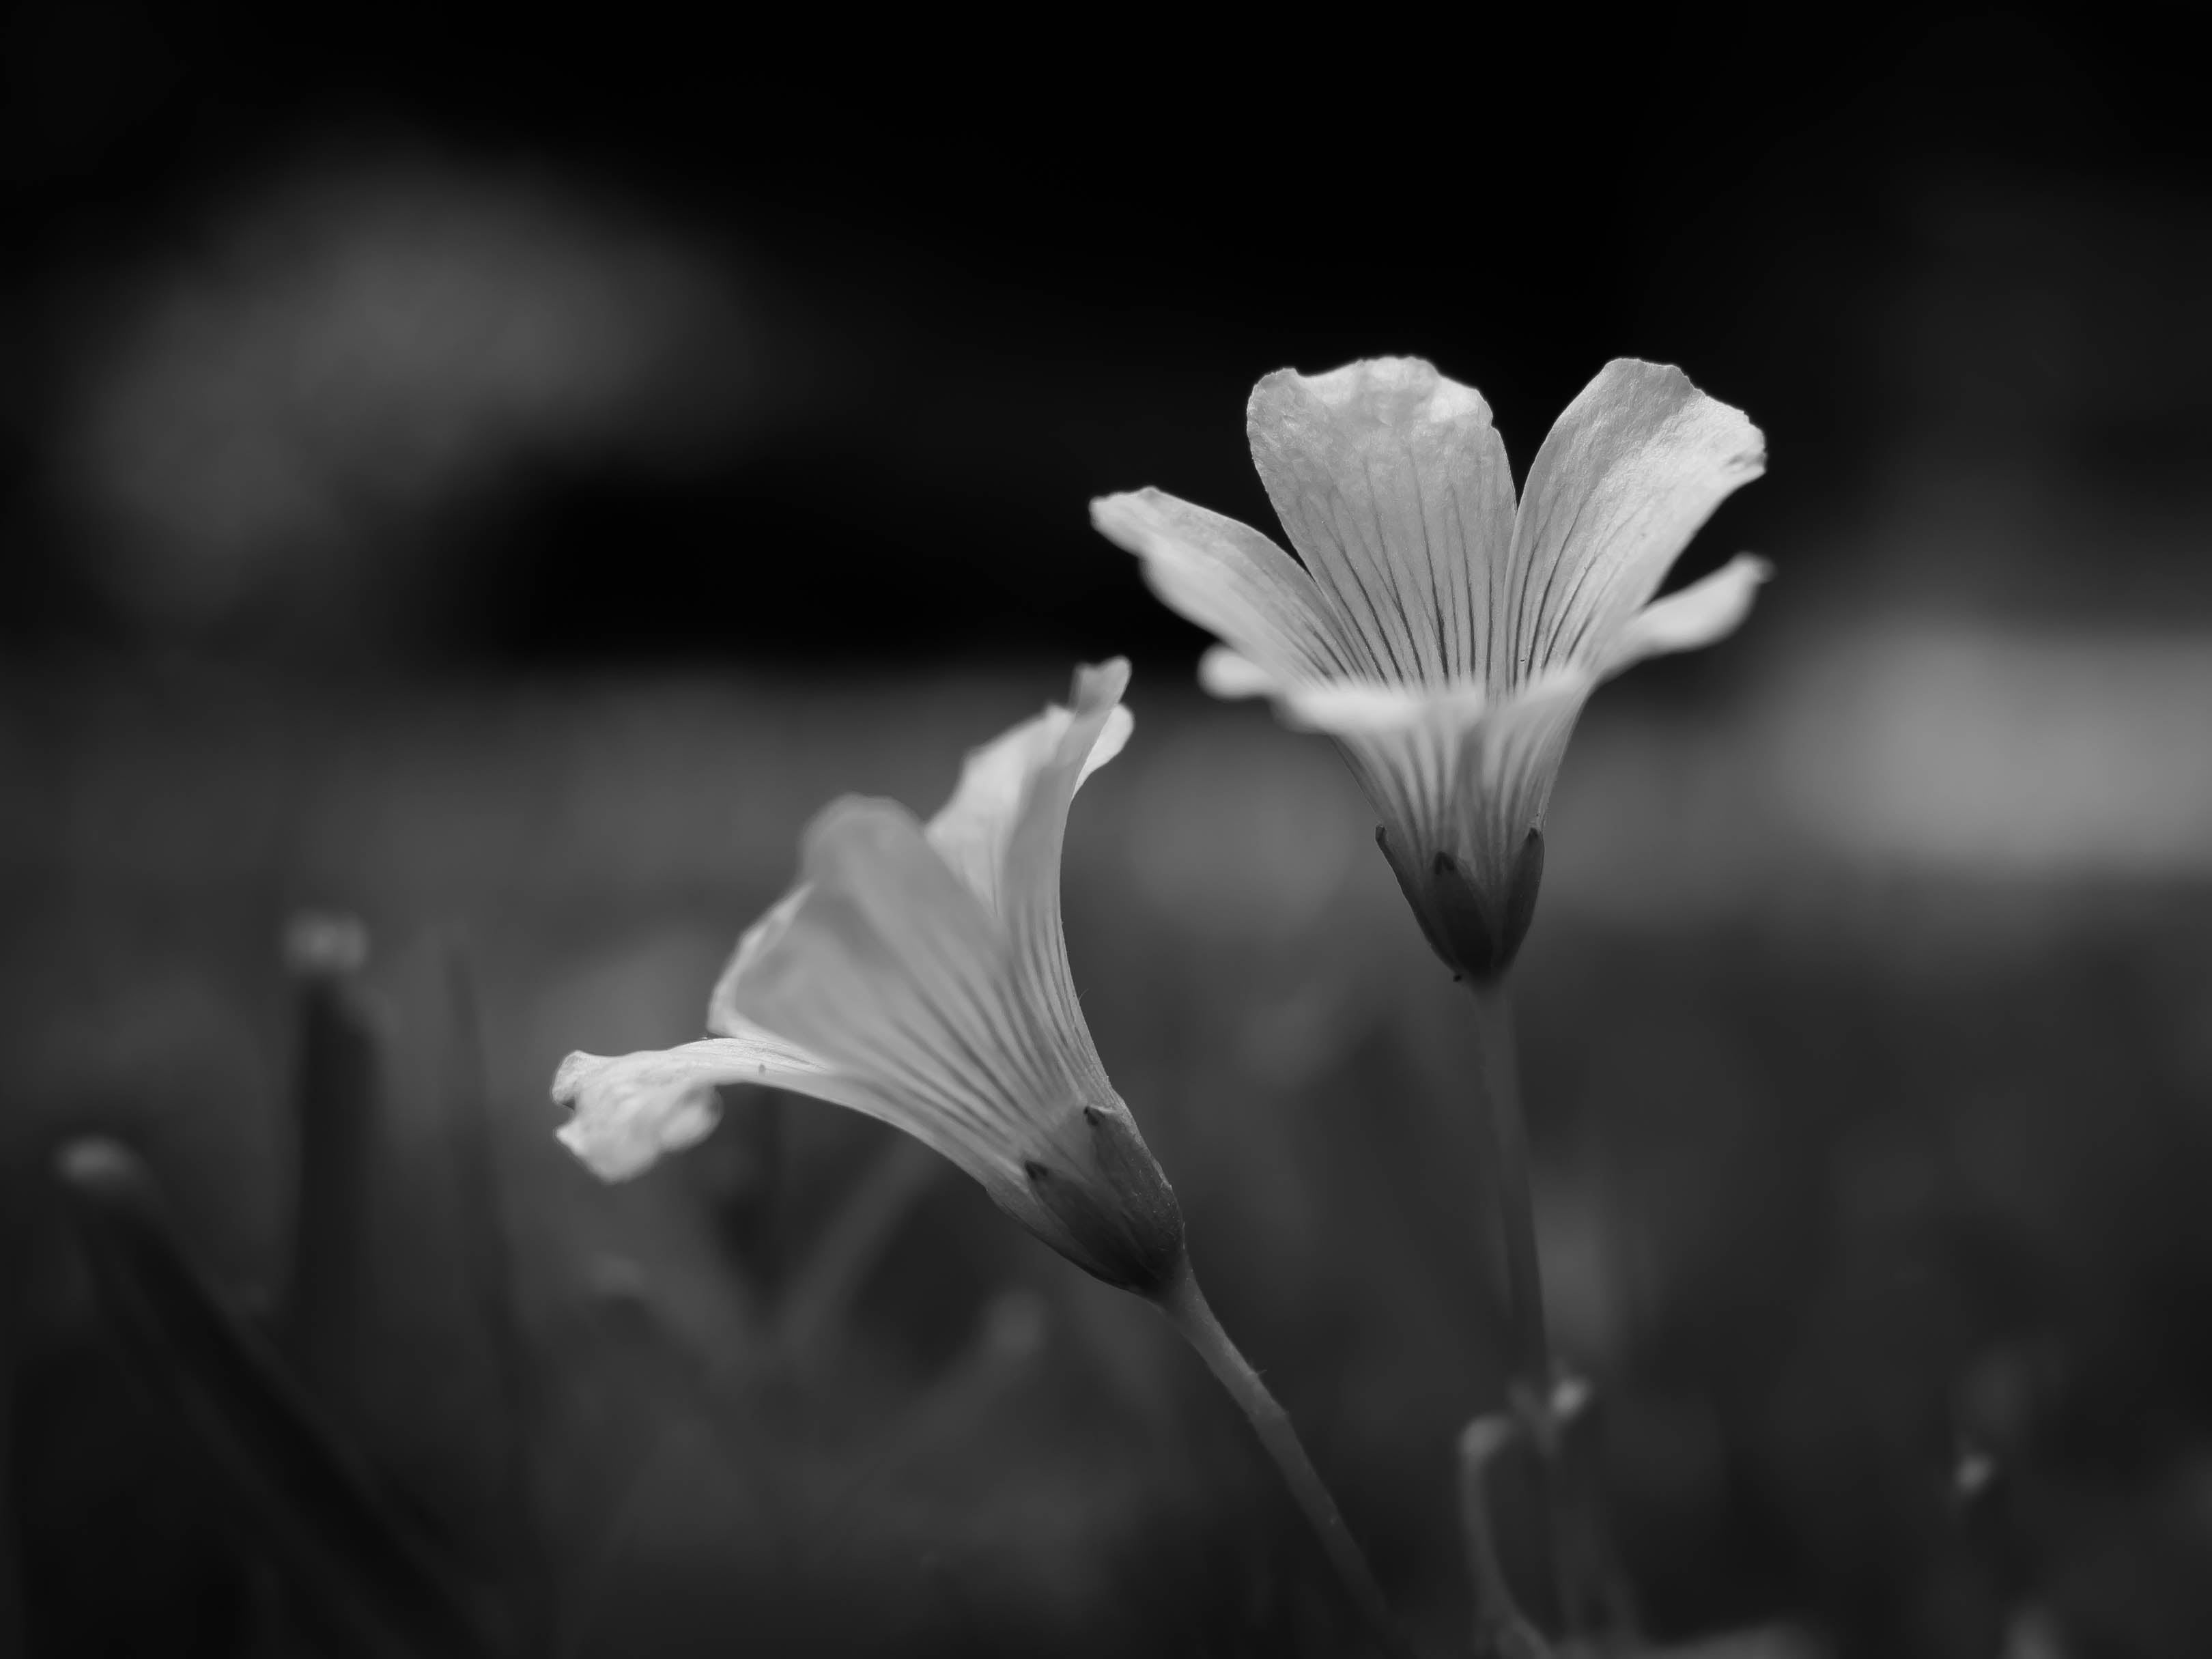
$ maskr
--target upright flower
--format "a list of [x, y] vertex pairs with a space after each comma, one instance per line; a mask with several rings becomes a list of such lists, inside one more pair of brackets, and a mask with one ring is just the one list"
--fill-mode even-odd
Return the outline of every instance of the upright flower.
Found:
[[[1678, 369], [1625, 359], [1610, 362], [1560, 416], [1534, 458], [1518, 506], [1504, 453], [1483, 398], [1419, 360], [1383, 358], [1309, 377], [1282, 370], [1259, 381], [1246, 410], [1252, 458], [1298, 558], [1258, 531], [1151, 489], [1093, 502], [1095, 526], [1141, 558], [1147, 580], [1167, 603], [1225, 641], [1206, 654], [1200, 678], [1217, 696], [1268, 696], [1288, 722], [1333, 736], [1382, 818], [1377, 839], [1431, 948], [1474, 992], [1508, 1294], [1512, 1402], [1547, 1455], [1559, 1444], [1559, 1385], [1546, 1329], [1528, 1161], [1504, 979], [1529, 927], [1541, 875], [1548, 799], [1575, 720], [1596, 685], [1646, 656], [1710, 644], [1739, 625], [1767, 568], [1748, 555], [1663, 599], [1653, 597], [1686, 542], [1723, 498], [1764, 471], [1762, 436], [1740, 412], [1700, 394]], [[1574, 1638], [1586, 1598], [1560, 1505], [1564, 1476], [1547, 1478], [1562, 1620]]]
[[1288, 722], [1334, 737], [1382, 818], [1377, 838], [1431, 945], [1455, 974], [1486, 981], [1509, 967], [1528, 928], [1540, 878], [1547, 800], [1576, 718], [1596, 684], [1646, 656], [1711, 644], [1740, 623], [1767, 568], [1748, 555], [1663, 599], [1652, 599], [1674, 559], [1720, 500], [1763, 471], [1762, 436], [1739, 411], [1700, 394], [1678, 369], [1624, 359], [1609, 363], [1562, 415], [1534, 458], [1518, 508], [1504, 452], [1482, 397], [1416, 359], [1379, 358], [1312, 377], [1281, 370], [1259, 381], [1246, 410], [1252, 457], [1298, 559], [1251, 527], [1151, 489], [1094, 501], [1094, 525], [1139, 558], [1162, 599], [1226, 642], [1206, 653], [1200, 677], [1217, 696], [1268, 696]]
[[573, 1109], [560, 1138], [603, 1177], [623, 1179], [704, 1135], [716, 1120], [718, 1085], [746, 1083], [787, 1089], [866, 1112], [914, 1135], [976, 1178], [998, 1205], [1060, 1253], [1112, 1285], [1151, 1294], [1182, 1265], [1184, 1227], [1172, 1192], [1103, 1070], [1078, 1003], [1066, 956], [1058, 888], [1061, 845], [1071, 799], [1082, 780], [1120, 750], [1132, 726], [1120, 699], [1128, 666], [1121, 659], [1078, 674], [1072, 710], [1054, 706], [970, 754], [953, 797], [926, 826], [894, 802], [847, 797], [822, 811], [806, 834], [800, 883], [743, 937], [708, 1001], [707, 1040], [614, 1058], [572, 1054], [556, 1075], [554, 1097]]
[[719, 1085], [752, 1084], [779, 1087], [860, 1110], [913, 1134], [975, 1177], [1003, 1210], [1083, 1269], [1158, 1305], [1244, 1409], [1386, 1652], [1407, 1652], [1364, 1561], [1283, 1412], [1212, 1315], [1188, 1263], [1182, 1214], [1170, 1186], [1106, 1076], [1079, 1009], [1066, 955], [1059, 894], [1061, 848], [1072, 799], [1082, 781], [1125, 744], [1132, 720], [1120, 703], [1129, 666], [1121, 659], [1078, 672], [1071, 709], [1054, 706], [970, 754], [951, 799], [926, 826], [893, 802], [845, 798], [825, 809], [806, 833], [799, 884], [743, 937], [708, 1000], [708, 1039], [615, 1058], [571, 1054], [553, 1080], [554, 1099], [571, 1109], [559, 1137], [603, 1178], [623, 1179], [704, 1136], [715, 1122]]

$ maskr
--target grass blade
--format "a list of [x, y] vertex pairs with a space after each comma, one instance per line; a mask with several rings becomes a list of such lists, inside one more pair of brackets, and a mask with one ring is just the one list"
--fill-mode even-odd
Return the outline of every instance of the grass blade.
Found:
[[845, 1323], [852, 1304], [905, 1221], [946, 1165], [939, 1155], [902, 1134], [892, 1134], [885, 1141], [830, 1218], [787, 1288], [778, 1316], [775, 1345], [787, 1364], [802, 1367], [814, 1358]]
[[458, 1198], [458, 1262], [473, 1324], [487, 1342], [495, 1398], [494, 1492], [506, 1526], [504, 1566], [519, 1583], [518, 1606], [536, 1608], [550, 1605], [543, 1589], [547, 1571], [537, 1522], [530, 1463], [538, 1407], [529, 1344], [520, 1316], [514, 1224], [499, 1170], [480, 998], [464, 945], [456, 936], [441, 941], [442, 1027], [438, 1066], [439, 1120], [446, 1134]]
[[15, 1203], [11, 1176], [0, 1171], [0, 1654], [22, 1654], [25, 1650], [25, 1616], [15, 1520], [13, 1457], [15, 1378], [24, 1320], [19, 1301], [21, 1288], [12, 1267], [25, 1260], [18, 1220], [24, 1208]]
[[294, 918], [285, 938], [286, 964], [298, 983], [298, 1047], [295, 1091], [297, 1163], [290, 1273], [276, 1327], [296, 1373], [341, 1421], [350, 1418], [360, 1317], [368, 1298], [368, 1229], [380, 1060], [376, 1035], [353, 982], [368, 953], [366, 930], [352, 918], [309, 914]]
[[345, 1659], [477, 1659], [498, 1650], [464, 1591], [417, 1543], [359, 1459], [331, 1431], [273, 1355], [206, 1287], [174, 1240], [152, 1178], [137, 1156], [114, 1141], [88, 1138], [68, 1144], [55, 1159], [55, 1176], [89, 1268], [101, 1315], [156, 1404], [167, 1410], [215, 1481], [244, 1543], [276, 1566], [289, 1589], [288, 1606]]

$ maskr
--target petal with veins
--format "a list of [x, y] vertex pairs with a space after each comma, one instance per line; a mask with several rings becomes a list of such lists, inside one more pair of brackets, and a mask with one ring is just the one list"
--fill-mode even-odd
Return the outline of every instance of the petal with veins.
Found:
[[805, 896], [779, 936], [736, 975], [728, 1000], [740, 1016], [785, 1036], [886, 1098], [907, 1103], [909, 1129], [941, 1148], [963, 1147], [962, 1164], [1007, 1165], [1046, 1108], [1063, 1106], [1071, 1091], [1054, 1073], [1052, 1046], [1039, 1040], [1034, 1020], [1007, 995], [1005, 930], [931, 847], [913, 816], [890, 801], [846, 798], [824, 810], [807, 833], [805, 854]]
[[1002, 901], [1018, 1000], [1024, 1006], [1044, 1012], [1060, 1057], [1074, 1066], [1087, 1097], [1115, 1099], [1082, 1017], [1067, 959], [1061, 911], [1061, 863], [1067, 817], [1076, 788], [1099, 763], [1100, 750], [1116, 751], [1127, 732], [1115, 733], [1116, 717], [1127, 718], [1120, 702], [1130, 676], [1127, 660], [1117, 659], [1101, 665], [1079, 668], [1073, 686], [1072, 717], [1054, 754], [1036, 772], [1006, 844]]
[[605, 1178], [622, 1178], [705, 1136], [716, 1120], [718, 1085], [741, 1081], [775, 1084], [863, 1111], [907, 1132], [960, 1166], [1043, 1241], [1106, 1282], [1152, 1295], [1181, 1269], [1184, 1236], [1172, 1192], [1103, 1072], [1076, 1000], [1061, 925], [1059, 877], [1068, 811], [1080, 783], [1127, 740], [1127, 661], [1079, 669], [1069, 708], [1054, 707], [971, 754], [952, 799], [927, 829], [896, 803], [848, 797], [823, 811], [806, 834], [799, 884], [742, 939], [709, 1003], [716, 1040], [617, 1059], [572, 1054], [556, 1080], [556, 1096], [574, 1108], [561, 1138]]
[[821, 1060], [869, 1097], [861, 1108], [909, 1130], [978, 1176], [1005, 1202], [1020, 1178], [1020, 1152], [1087, 1102], [1115, 1103], [1082, 1020], [1067, 969], [1059, 908], [1060, 851], [1069, 805], [1079, 784], [1126, 742], [1130, 718], [1119, 703], [1129, 668], [1120, 659], [1078, 673], [1073, 708], [1052, 708], [972, 754], [952, 799], [927, 830], [896, 802], [847, 798], [824, 810], [806, 835], [801, 884], [746, 936], [717, 988], [709, 1016], [717, 1028], [771, 1029]]
[[1524, 930], [1541, 869], [1541, 843], [1531, 847], [1531, 831], [1540, 831], [1569, 735], [1590, 688], [1586, 679], [1561, 676], [1529, 692], [1480, 708], [1472, 702], [1439, 707], [1423, 722], [1340, 732], [1340, 747], [1384, 821], [1384, 852], [1432, 945], [1455, 971], [1487, 976], [1509, 966]]
[[1504, 561], [1511, 544], [1515, 495], [1504, 451], [1482, 397], [1416, 358], [1365, 360], [1316, 377], [1281, 370], [1260, 380], [1247, 407], [1248, 435], [1255, 463], [1297, 553], [1365, 647], [1360, 670], [1396, 681], [1436, 684], [1481, 676], [1502, 618]]
[[1613, 638], [1601, 672], [1609, 677], [1648, 657], [1702, 647], [1727, 636], [1740, 626], [1749, 612], [1758, 587], [1770, 579], [1772, 567], [1757, 556], [1743, 553], [1701, 580], [1650, 604], [1630, 617]]
[[[1040, 774], [1053, 765], [1080, 713], [1054, 705], [967, 755], [955, 793], [928, 823], [926, 833], [932, 845], [994, 915], [1004, 918], [1004, 878], [1008, 844]], [[1121, 751], [1133, 728], [1133, 716], [1117, 701], [1128, 674], [1127, 662], [1118, 659], [1097, 672], [1120, 672], [1120, 683], [1109, 701], [1109, 711], [1086, 750], [1076, 787]]]
[[1570, 737], [1593, 684], [1581, 677], [1559, 676], [1499, 705], [1482, 723], [1477, 745], [1463, 756], [1455, 781], [1459, 794], [1449, 816], [1460, 827], [1459, 854], [1491, 879], [1503, 879], [1529, 830], [1541, 828]]
[[1092, 523], [1109, 539], [1139, 556], [1147, 582], [1168, 605], [1277, 676], [1324, 678], [1367, 669], [1366, 653], [1348, 638], [1311, 576], [1267, 536], [1243, 524], [1150, 488], [1092, 501]]
[[1517, 679], [1572, 664], [1591, 668], [1606, 661], [1617, 630], [1650, 599], [1686, 543], [1723, 498], [1765, 470], [1762, 435], [1741, 412], [1704, 395], [1675, 368], [1617, 359], [1604, 368], [1557, 421], [1533, 463], [1514, 531], [1511, 671]]

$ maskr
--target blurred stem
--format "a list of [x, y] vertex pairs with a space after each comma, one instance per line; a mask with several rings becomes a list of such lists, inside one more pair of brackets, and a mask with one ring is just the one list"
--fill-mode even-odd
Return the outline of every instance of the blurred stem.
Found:
[[1480, 1065], [1485, 1110], [1482, 1115], [1495, 1182], [1507, 1292], [1510, 1351], [1509, 1403], [1530, 1427], [1535, 1474], [1547, 1527], [1547, 1548], [1563, 1634], [1571, 1643], [1580, 1641], [1583, 1613], [1571, 1571], [1571, 1519], [1557, 1455], [1559, 1441], [1553, 1415], [1556, 1375], [1548, 1334], [1534, 1218], [1531, 1169], [1510, 998], [1504, 980], [1471, 985], [1480, 1040]]
[[522, 1326], [514, 1223], [500, 1171], [482, 1004], [465, 945], [459, 933], [447, 933], [439, 940], [443, 1006], [439, 1075], [440, 1115], [459, 1197], [458, 1267], [474, 1323], [486, 1342], [499, 1411], [491, 1448], [504, 1566], [520, 1580], [513, 1601], [526, 1617], [542, 1618], [549, 1601], [542, 1589], [549, 1574], [531, 1474], [531, 1453], [539, 1419], [528, 1343]]
[[1265, 1449], [1273, 1460], [1382, 1651], [1399, 1659], [1411, 1659], [1413, 1650], [1400, 1629], [1364, 1555], [1298, 1438], [1287, 1414], [1220, 1326], [1187, 1262], [1170, 1283], [1152, 1299], [1196, 1352], [1249, 1418]]
[[15, 1357], [12, 1328], [6, 1309], [0, 1307], [0, 1653], [20, 1654], [25, 1651], [24, 1613], [17, 1555], [18, 1544], [14, 1521], [12, 1451]]
[[308, 915], [294, 919], [285, 944], [289, 966], [298, 984], [298, 1047], [294, 1094], [297, 1153], [290, 1269], [278, 1328], [283, 1347], [301, 1376], [334, 1417], [348, 1421], [354, 1407], [355, 1338], [367, 1291], [368, 1186], [377, 1134], [378, 1042], [353, 980], [367, 955], [366, 931], [352, 918]]
[[1480, 1061], [1486, 1110], [1484, 1120], [1496, 1181], [1504, 1261], [1507, 1280], [1512, 1391], [1519, 1401], [1547, 1406], [1554, 1376], [1543, 1297], [1524, 1110], [1522, 1104], [1510, 1002], [1503, 981], [1474, 987], [1480, 1050]]
[[672, 1444], [672, 1432], [663, 1427], [621, 1488], [607, 1522], [592, 1544], [579, 1571], [564, 1577], [550, 1597], [544, 1624], [551, 1633], [544, 1649], [556, 1659], [572, 1659], [588, 1651], [609, 1582], [643, 1518], [647, 1497]]
[[1540, 1659], [1547, 1650], [1540, 1634], [1528, 1623], [1520, 1609], [1498, 1556], [1486, 1480], [1492, 1462], [1518, 1437], [1517, 1419], [1510, 1413], [1491, 1413], [1476, 1419], [1462, 1433], [1458, 1447], [1460, 1510], [1474, 1597], [1474, 1649], [1479, 1659]]
[[287, 1612], [298, 1619], [316, 1650], [347, 1659], [479, 1659], [509, 1650], [474, 1598], [392, 1504], [357, 1448], [334, 1431], [275, 1353], [210, 1290], [173, 1234], [152, 1176], [135, 1154], [114, 1142], [90, 1138], [66, 1144], [55, 1157], [55, 1177], [84, 1257], [104, 1325], [155, 1407], [166, 1413], [184, 1454], [198, 1461], [246, 1549], [270, 1561], [284, 1578]]
[[844, 1198], [795, 1274], [782, 1299], [777, 1322], [777, 1348], [787, 1362], [804, 1362], [842, 1323], [854, 1300], [894, 1236], [945, 1165], [939, 1155], [901, 1133], [890, 1137]]

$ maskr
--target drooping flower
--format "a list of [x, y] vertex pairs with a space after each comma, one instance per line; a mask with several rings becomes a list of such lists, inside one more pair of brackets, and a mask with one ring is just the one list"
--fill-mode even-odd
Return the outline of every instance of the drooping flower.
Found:
[[1625, 359], [1610, 362], [1560, 416], [1534, 460], [1518, 508], [1505, 453], [1482, 398], [1418, 360], [1384, 357], [1311, 377], [1282, 370], [1259, 381], [1246, 411], [1252, 456], [1297, 559], [1257, 530], [1151, 489], [1093, 502], [1096, 527], [1141, 559], [1148, 581], [1166, 603], [1222, 639], [1201, 662], [1201, 681], [1218, 696], [1267, 696], [1289, 723], [1334, 737], [1382, 819], [1377, 838], [1431, 945], [1455, 973], [1485, 981], [1509, 967], [1534, 914], [1549, 796], [1576, 719], [1596, 685], [1644, 657], [1711, 644], [1738, 626], [1768, 568], [1748, 554], [1663, 599], [1653, 598], [1676, 556], [1723, 497], [1764, 471], [1762, 436], [1741, 412], [1701, 394], [1678, 369]]
[[1071, 709], [1054, 706], [969, 755], [951, 800], [925, 826], [892, 802], [847, 798], [826, 808], [806, 833], [799, 884], [743, 937], [708, 1000], [708, 1040], [611, 1059], [574, 1053], [558, 1069], [552, 1093], [572, 1111], [560, 1138], [605, 1179], [622, 1179], [701, 1138], [714, 1125], [719, 1085], [762, 1083], [866, 1112], [914, 1135], [975, 1176], [1001, 1208], [1085, 1271], [1152, 1302], [1245, 1411], [1385, 1654], [1411, 1654], [1352, 1536], [1282, 1410], [1214, 1316], [1189, 1267], [1179, 1205], [1103, 1068], [1079, 1008], [1067, 960], [1058, 893], [1062, 845], [1070, 803], [1082, 780], [1124, 746], [1132, 721], [1120, 702], [1129, 666], [1121, 659], [1077, 672]]
[[603, 1178], [623, 1179], [703, 1137], [717, 1120], [719, 1085], [757, 1083], [860, 1109], [914, 1135], [979, 1180], [997, 1204], [1055, 1249], [1110, 1285], [1154, 1295], [1175, 1279], [1184, 1264], [1183, 1221], [1171, 1190], [1103, 1068], [1079, 1007], [1066, 956], [1058, 887], [1066, 821], [1076, 787], [1126, 743], [1132, 720], [1120, 702], [1129, 667], [1121, 659], [1078, 672], [1071, 708], [1054, 706], [969, 754], [953, 797], [926, 826], [895, 802], [848, 797], [823, 810], [805, 834], [799, 884], [743, 937], [709, 999], [707, 1040], [614, 1058], [572, 1054], [558, 1070], [552, 1094], [572, 1112], [559, 1137]]

